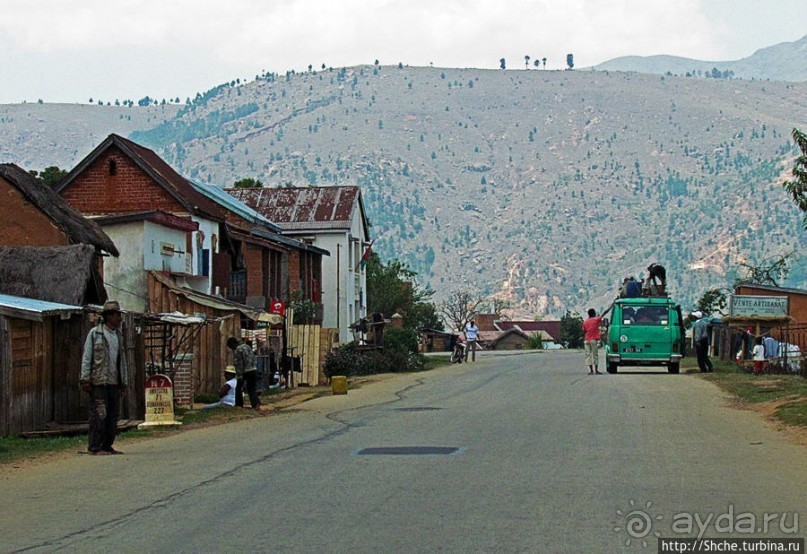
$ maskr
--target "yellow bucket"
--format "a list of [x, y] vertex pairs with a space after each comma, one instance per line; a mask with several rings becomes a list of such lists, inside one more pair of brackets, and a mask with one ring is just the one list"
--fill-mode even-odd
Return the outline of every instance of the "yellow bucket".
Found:
[[332, 392], [333, 395], [347, 394], [347, 380], [346, 376], [334, 376], [331, 378]]

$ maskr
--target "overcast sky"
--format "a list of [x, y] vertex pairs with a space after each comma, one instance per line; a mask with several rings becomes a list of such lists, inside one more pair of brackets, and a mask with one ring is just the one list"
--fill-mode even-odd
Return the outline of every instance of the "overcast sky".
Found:
[[308, 65], [338, 67], [373, 63], [377, 58], [382, 65], [497, 68], [503, 56], [509, 69], [524, 69], [524, 56], [547, 58], [547, 69], [564, 69], [567, 53], [573, 53], [576, 68], [594, 65], [617, 56], [667, 54], [711, 61], [738, 60], [761, 48], [798, 39], [807, 34], [807, 17], [803, 0], [226, 0], [0, 0], [0, 103], [45, 102], [87, 103], [89, 99], [111, 101], [146, 97], [184, 99], [236, 78], [251, 80], [264, 71], [305, 70]]

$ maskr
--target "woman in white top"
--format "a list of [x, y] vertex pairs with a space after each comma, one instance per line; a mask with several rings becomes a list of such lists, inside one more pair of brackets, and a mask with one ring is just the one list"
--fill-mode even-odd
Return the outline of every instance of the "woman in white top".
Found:
[[762, 337], [757, 337], [755, 341], [755, 345], [752, 352], [753, 356], [754, 366], [754, 374], [760, 374], [763, 372], [765, 361], [765, 355]]

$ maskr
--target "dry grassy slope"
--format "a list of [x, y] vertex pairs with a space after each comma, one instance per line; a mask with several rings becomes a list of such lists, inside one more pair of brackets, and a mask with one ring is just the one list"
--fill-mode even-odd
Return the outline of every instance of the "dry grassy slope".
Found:
[[124, 107], [69, 104], [0, 104], [0, 162], [15, 163], [28, 170], [40, 170], [53, 165], [69, 170], [90, 152], [112, 132], [126, 137], [135, 130], [152, 127], [174, 116], [179, 106]]
[[[185, 174], [223, 185], [244, 177], [257, 177], [268, 185], [362, 183], [377, 246], [384, 256], [404, 258], [436, 291], [438, 300], [459, 287], [511, 300], [523, 315], [553, 316], [610, 301], [620, 277], [641, 272], [653, 260], [669, 266], [672, 294], [688, 305], [708, 287], [729, 284], [737, 263], [805, 247], [798, 214], [780, 188], [781, 176], [792, 167], [793, 151], [787, 148], [791, 129], [807, 120], [807, 84], [693, 79], [607, 72], [490, 71], [471, 69], [359, 67], [257, 81], [237, 88], [225, 87], [171, 124], [133, 137], [155, 148]], [[792, 285], [806, 285], [804, 263], [796, 268]]]

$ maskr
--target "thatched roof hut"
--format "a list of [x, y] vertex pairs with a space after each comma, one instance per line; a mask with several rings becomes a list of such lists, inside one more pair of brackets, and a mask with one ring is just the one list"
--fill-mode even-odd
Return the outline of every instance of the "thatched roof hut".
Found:
[[75, 210], [57, 193], [46, 186], [37, 182], [33, 176], [18, 166], [6, 163], [0, 165], [0, 178], [17, 188], [26, 200], [35, 206], [49, 218], [64, 234], [72, 244], [90, 244], [97, 250], [106, 252], [117, 257], [119, 253], [115, 245], [97, 223], [87, 219]]
[[95, 248], [87, 243], [69, 246], [53, 247], [0, 247], [0, 293], [71, 305], [101, 304], [108, 298], [95, 262]]

